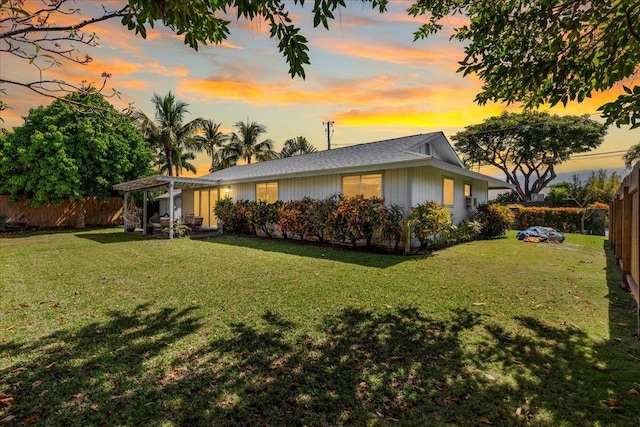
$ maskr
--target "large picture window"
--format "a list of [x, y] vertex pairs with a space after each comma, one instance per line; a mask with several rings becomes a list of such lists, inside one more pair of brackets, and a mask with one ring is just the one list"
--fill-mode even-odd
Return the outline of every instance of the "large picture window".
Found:
[[382, 196], [382, 174], [368, 174], [366, 175], [358, 175], [344, 176], [342, 180], [342, 194], [348, 197], [358, 195], [362, 195], [366, 198], [376, 197], [381, 198]]
[[454, 180], [450, 178], [443, 178], [443, 206], [454, 206]]
[[265, 182], [256, 184], [256, 201], [263, 201], [269, 203], [275, 203], [278, 199], [278, 182]]

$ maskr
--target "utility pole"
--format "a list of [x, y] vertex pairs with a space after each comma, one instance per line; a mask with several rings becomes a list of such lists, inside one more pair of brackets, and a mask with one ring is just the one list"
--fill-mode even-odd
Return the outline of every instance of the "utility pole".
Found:
[[327, 141], [328, 146], [328, 150], [332, 149], [331, 148], [331, 135], [332, 131], [331, 129], [335, 122], [333, 121], [329, 121], [327, 122], [323, 122], [323, 125], [326, 125]]

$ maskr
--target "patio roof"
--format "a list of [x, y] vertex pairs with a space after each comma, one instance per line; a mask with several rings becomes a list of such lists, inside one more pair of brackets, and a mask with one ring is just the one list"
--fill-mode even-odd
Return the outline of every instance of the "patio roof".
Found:
[[168, 186], [170, 182], [174, 182], [174, 188], [180, 189], [191, 188], [196, 188], [204, 186], [211, 186], [219, 184], [219, 181], [202, 178], [168, 177], [170, 176], [155, 175], [117, 184], [113, 186], [113, 189], [127, 192], [136, 191], [145, 191], [164, 188]]

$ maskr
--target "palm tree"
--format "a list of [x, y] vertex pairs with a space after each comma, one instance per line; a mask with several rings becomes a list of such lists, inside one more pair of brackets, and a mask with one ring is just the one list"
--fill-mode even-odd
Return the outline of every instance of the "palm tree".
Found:
[[[179, 176], [183, 173], [183, 169], [196, 175], [197, 169], [193, 164], [188, 161], [195, 160], [195, 154], [192, 152], [183, 152], [183, 147], [178, 147], [173, 152], [174, 157], [171, 163], [175, 173], [175, 176]], [[170, 176], [174, 176], [169, 171], [169, 163], [162, 153], [158, 158], [157, 165], [161, 174], [167, 173]]]
[[221, 124], [216, 123], [212, 120], [203, 120], [202, 127], [203, 133], [195, 138], [199, 144], [207, 153], [211, 158], [211, 166], [208, 172], [214, 172], [218, 169], [225, 167], [221, 154], [221, 150], [225, 143], [229, 138], [229, 136], [221, 132], [220, 129]]
[[280, 157], [291, 157], [296, 155], [312, 153], [318, 151], [313, 145], [308, 142], [306, 138], [302, 136], [298, 136], [298, 137], [286, 140], [284, 144], [283, 148], [280, 153]]
[[166, 172], [172, 177], [174, 169], [174, 161], [180, 163], [180, 158], [183, 154], [182, 148], [189, 150], [196, 150], [200, 149], [195, 138], [196, 134], [203, 127], [203, 119], [199, 118], [185, 124], [184, 115], [188, 113], [187, 104], [181, 101], [176, 101], [175, 96], [170, 92], [163, 97], [155, 93], [152, 99], [155, 108], [155, 122], [150, 119], [141, 111], [135, 114], [135, 118], [143, 132], [147, 141], [158, 151], [158, 158], [164, 158], [166, 162]]
[[223, 150], [223, 157], [227, 158], [231, 161], [236, 161], [243, 159], [250, 163], [254, 157], [258, 161], [270, 160], [278, 157], [278, 154], [272, 149], [273, 142], [269, 139], [258, 142], [260, 135], [266, 132], [266, 126], [247, 120], [247, 122], [237, 122], [233, 125], [238, 129], [238, 132], [233, 132], [230, 137], [230, 142]]

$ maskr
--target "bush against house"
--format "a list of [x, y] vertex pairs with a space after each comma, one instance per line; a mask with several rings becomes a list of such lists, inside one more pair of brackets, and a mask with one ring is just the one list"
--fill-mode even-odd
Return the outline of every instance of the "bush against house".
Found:
[[222, 226], [225, 233], [257, 235], [259, 232], [268, 237], [274, 237], [277, 230], [283, 238], [293, 238], [310, 241], [348, 243], [355, 247], [362, 243], [367, 250], [374, 246], [393, 246], [396, 252], [400, 250], [400, 242], [405, 241], [409, 230], [420, 242], [421, 248], [431, 250], [457, 243], [477, 239], [483, 226], [477, 221], [464, 221], [457, 226], [453, 226], [449, 210], [432, 201], [417, 206], [411, 210], [411, 216], [407, 217], [405, 210], [402, 206], [391, 204], [386, 206], [383, 199], [375, 198], [335, 196], [319, 200], [306, 197], [300, 200], [284, 202], [279, 201], [272, 204], [244, 200], [234, 201], [230, 198], [225, 198], [217, 202], [214, 212]]

